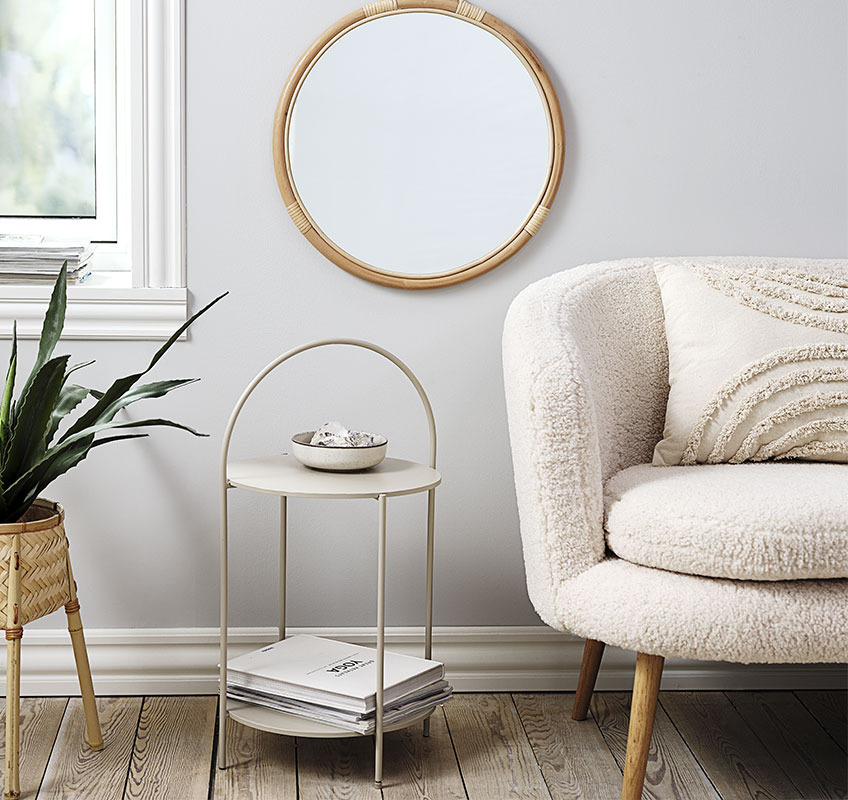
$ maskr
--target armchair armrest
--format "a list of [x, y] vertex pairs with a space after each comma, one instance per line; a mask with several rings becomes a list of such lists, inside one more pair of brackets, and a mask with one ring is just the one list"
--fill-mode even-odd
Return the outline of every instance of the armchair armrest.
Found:
[[528, 590], [538, 614], [548, 623], [558, 628], [556, 596], [564, 581], [597, 564], [605, 555], [602, 484], [613, 473], [633, 464], [649, 462], [654, 444], [661, 438], [667, 393], [667, 358], [661, 302], [651, 260], [642, 259], [589, 265], [563, 272], [529, 286], [513, 301], [504, 324], [503, 357], [508, 417]]

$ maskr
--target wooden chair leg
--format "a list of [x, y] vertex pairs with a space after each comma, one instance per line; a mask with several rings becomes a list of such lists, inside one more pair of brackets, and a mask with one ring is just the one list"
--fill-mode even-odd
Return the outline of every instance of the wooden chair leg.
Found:
[[582, 721], [586, 719], [598, 672], [605, 647], [604, 643], [596, 640], [586, 639], [581, 668], [572, 714], [572, 719]]
[[622, 800], [641, 800], [644, 781], [654, 722], [657, 702], [664, 661], [664, 657], [638, 653], [631, 708], [622, 792], [621, 796]]
[[23, 629], [19, 627], [6, 630], [7, 642], [5, 743], [5, 790], [4, 797], [9, 800], [20, 797], [19, 761], [20, 733], [20, 648]]
[[88, 742], [92, 750], [99, 750], [103, 749], [103, 743], [92, 679], [81, 620], [79, 603], [75, 598], [64, 606], [65, 607], [79, 681], [86, 724]]

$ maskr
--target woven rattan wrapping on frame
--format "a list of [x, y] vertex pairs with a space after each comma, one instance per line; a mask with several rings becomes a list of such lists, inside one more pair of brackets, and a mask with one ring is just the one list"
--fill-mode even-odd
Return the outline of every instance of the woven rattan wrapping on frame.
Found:
[[[57, 508], [58, 513], [54, 518], [54, 524], [42, 530], [27, 530], [19, 534], [20, 550], [20, 584], [21, 598], [18, 611], [17, 626], [22, 626], [60, 608], [71, 599], [68, 572], [68, 551], [61, 510]], [[13, 556], [14, 535], [3, 531], [0, 535], [0, 624], [9, 628], [7, 612], [10, 560]]]

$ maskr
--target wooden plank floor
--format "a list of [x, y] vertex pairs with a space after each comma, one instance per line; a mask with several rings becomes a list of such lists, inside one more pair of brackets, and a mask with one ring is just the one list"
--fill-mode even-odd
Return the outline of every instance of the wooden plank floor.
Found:
[[[83, 800], [208, 800], [502, 800], [615, 800], [619, 795], [630, 699], [627, 693], [597, 693], [592, 701], [590, 718], [580, 724], [569, 719], [573, 694], [460, 694], [432, 717], [431, 736], [424, 740], [420, 726], [386, 735], [384, 789], [373, 789], [373, 739], [367, 738], [328, 740], [290, 739], [228, 723], [227, 771], [216, 770], [216, 697], [101, 698], [99, 702], [106, 749], [94, 754], [84, 741], [84, 719], [78, 698], [24, 698], [21, 711], [21, 798]], [[652, 800], [813, 800], [848, 797], [848, 691], [763, 692], [662, 692], [643, 796]]]

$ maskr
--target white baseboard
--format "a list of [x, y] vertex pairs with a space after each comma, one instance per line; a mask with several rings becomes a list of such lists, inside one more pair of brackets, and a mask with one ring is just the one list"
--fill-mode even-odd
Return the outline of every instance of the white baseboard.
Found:
[[[582, 656], [583, 640], [540, 626], [481, 626], [477, 627], [441, 627], [434, 629], [434, 657], [445, 662], [449, 680], [457, 691], [574, 691]], [[171, 629], [92, 629], [85, 632], [96, 692], [101, 695], [182, 694], [214, 694], [217, 690], [218, 630], [214, 628], [179, 628]], [[846, 665], [748, 665], [668, 659], [663, 676], [663, 690], [845, 688], [848, 678]], [[23, 637], [21, 692], [26, 696], [59, 696], [79, 694], [67, 630], [28, 630]], [[630, 690], [635, 654], [608, 647], [596, 687], [602, 690]], [[241, 628], [230, 630], [230, 656], [276, 641], [276, 628]], [[391, 628], [386, 631], [387, 646], [393, 651], [421, 655], [422, 628]], [[374, 644], [373, 628], [297, 628], [290, 632], [317, 634], [363, 644]]]

